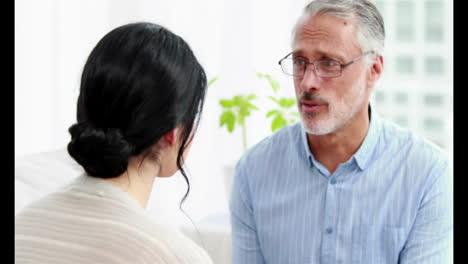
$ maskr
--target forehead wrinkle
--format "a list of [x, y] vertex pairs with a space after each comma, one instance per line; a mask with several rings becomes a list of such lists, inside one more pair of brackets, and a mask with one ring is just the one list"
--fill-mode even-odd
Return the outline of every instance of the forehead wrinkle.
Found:
[[299, 29], [297, 33], [297, 40], [327, 40], [329, 37], [329, 32], [325, 30], [317, 29], [310, 29], [303, 27]]

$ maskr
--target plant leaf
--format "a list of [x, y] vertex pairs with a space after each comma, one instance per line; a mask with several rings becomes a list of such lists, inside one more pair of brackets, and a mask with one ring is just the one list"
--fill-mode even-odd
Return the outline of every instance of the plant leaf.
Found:
[[246, 104], [247, 108], [248, 108], [256, 110], [258, 110], [260, 109], [256, 106], [250, 103], [248, 103]]
[[300, 116], [298, 112], [291, 112], [290, 114], [294, 116], [299, 117]]
[[232, 111], [224, 111], [220, 118], [220, 127], [221, 127], [226, 124], [227, 126], [228, 131], [231, 132], [234, 130], [236, 117]]
[[267, 118], [273, 115], [278, 113], [278, 110], [272, 110], [270, 111], [266, 114], [266, 116]]
[[254, 100], [258, 98], [259, 97], [254, 94], [250, 94], [247, 98], [248, 101]]
[[270, 75], [266, 75], [266, 77], [270, 85], [275, 93], [277, 93], [278, 92], [280, 87], [278, 82], [271, 77]]
[[232, 100], [234, 104], [234, 105], [238, 106], [242, 106], [244, 100], [243, 97], [245, 96], [241, 95], [238, 95], [234, 96], [233, 100]]
[[217, 76], [209, 80], [208, 84], [207, 85], [208, 87], [212, 85], [213, 83], [219, 79]]
[[268, 96], [268, 98], [276, 103], [280, 104], [279, 103], [279, 100], [278, 99], [273, 97], [274, 96]]
[[257, 73], [257, 76], [262, 79], [265, 78], [269, 83], [274, 92], [276, 93], [278, 92], [280, 87], [278, 82], [275, 80], [274, 80], [272, 76], [268, 74], [265, 74]]
[[227, 123], [228, 131], [232, 133], [235, 127], [235, 118], [231, 120], [229, 120], [229, 122]]
[[242, 108], [241, 110], [240, 108], [239, 115], [242, 116], [244, 119], [247, 115], [248, 116], [252, 113], [246, 108]]
[[234, 102], [232, 100], [222, 99], [218, 102], [224, 107], [229, 108], [230, 108], [234, 106]]
[[287, 125], [287, 122], [282, 115], [278, 114], [273, 120], [271, 124], [272, 133], [279, 129]]
[[280, 106], [284, 108], [289, 108], [295, 105], [296, 103], [296, 99], [294, 98], [281, 98], [279, 101]]
[[224, 111], [220, 117], [220, 126], [222, 126], [227, 123], [230, 118], [231, 120], [233, 115], [234, 115], [231, 111], [227, 110], [229, 111]]

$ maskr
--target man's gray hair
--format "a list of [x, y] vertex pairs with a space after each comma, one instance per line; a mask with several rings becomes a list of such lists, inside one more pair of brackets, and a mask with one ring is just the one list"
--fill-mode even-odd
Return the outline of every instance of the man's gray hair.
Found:
[[368, 0], [314, 0], [307, 5], [304, 9], [303, 14], [297, 23], [293, 30], [293, 40], [294, 38], [297, 27], [305, 16], [312, 16], [325, 14], [344, 19], [349, 19], [355, 22], [357, 31], [356, 34], [358, 44], [363, 52], [372, 50], [377, 54], [382, 54], [384, 49], [384, 41], [385, 37], [384, 22], [380, 13], [374, 4]]

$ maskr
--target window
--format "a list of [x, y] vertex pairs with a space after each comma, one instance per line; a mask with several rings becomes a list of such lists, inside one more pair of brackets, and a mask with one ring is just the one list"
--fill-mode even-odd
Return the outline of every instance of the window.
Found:
[[440, 1], [427, 1], [425, 4], [425, 22], [426, 26], [425, 33], [425, 37], [426, 41], [431, 42], [441, 42], [443, 39], [443, 20], [444, 22], [443, 13], [443, 3]]
[[384, 103], [385, 99], [385, 94], [381, 91], [376, 91], [375, 93], [375, 97], [376, 103]]
[[394, 122], [395, 122], [402, 127], [408, 127], [408, 118], [405, 116], [397, 116], [394, 118]]
[[408, 94], [403, 92], [397, 92], [395, 95], [395, 102], [400, 105], [408, 105]]
[[404, 41], [412, 41], [414, 38], [414, 19], [415, 14], [414, 9], [414, 3], [409, 1], [398, 1], [396, 7], [396, 22], [397, 40]]
[[442, 106], [443, 104], [443, 96], [439, 94], [426, 94], [424, 97], [424, 104], [427, 106]]
[[412, 57], [404, 56], [400, 56], [396, 58], [396, 72], [400, 74], [410, 74], [414, 73], [414, 60]]
[[443, 61], [441, 57], [429, 56], [431, 57], [426, 57], [425, 64], [426, 70], [426, 74], [430, 75], [435, 74], [440, 75], [442, 74], [444, 70], [443, 65]]
[[425, 129], [426, 129], [433, 132], [439, 132], [443, 130], [444, 124], [442, 119], [432, 118], [434, 117], [429, 117], [424, 119], [424, 125]]

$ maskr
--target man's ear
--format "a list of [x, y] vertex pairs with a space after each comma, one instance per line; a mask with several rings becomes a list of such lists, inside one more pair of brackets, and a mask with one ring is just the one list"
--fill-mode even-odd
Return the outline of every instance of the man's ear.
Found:
[[174, 129], [170, 131], [165, 134], [164, 134], [163, 138], [171, 148], [176, 143], [178, 128], [174, 128]]
[[384, 65], [384, 60], [382, 55], [377, 55], [374, 61], [373, 61], [368, 73], [367, 84], [367, 88], [371, 89], [372, 88], [373, 88], [380, 77], [383, 71]]

